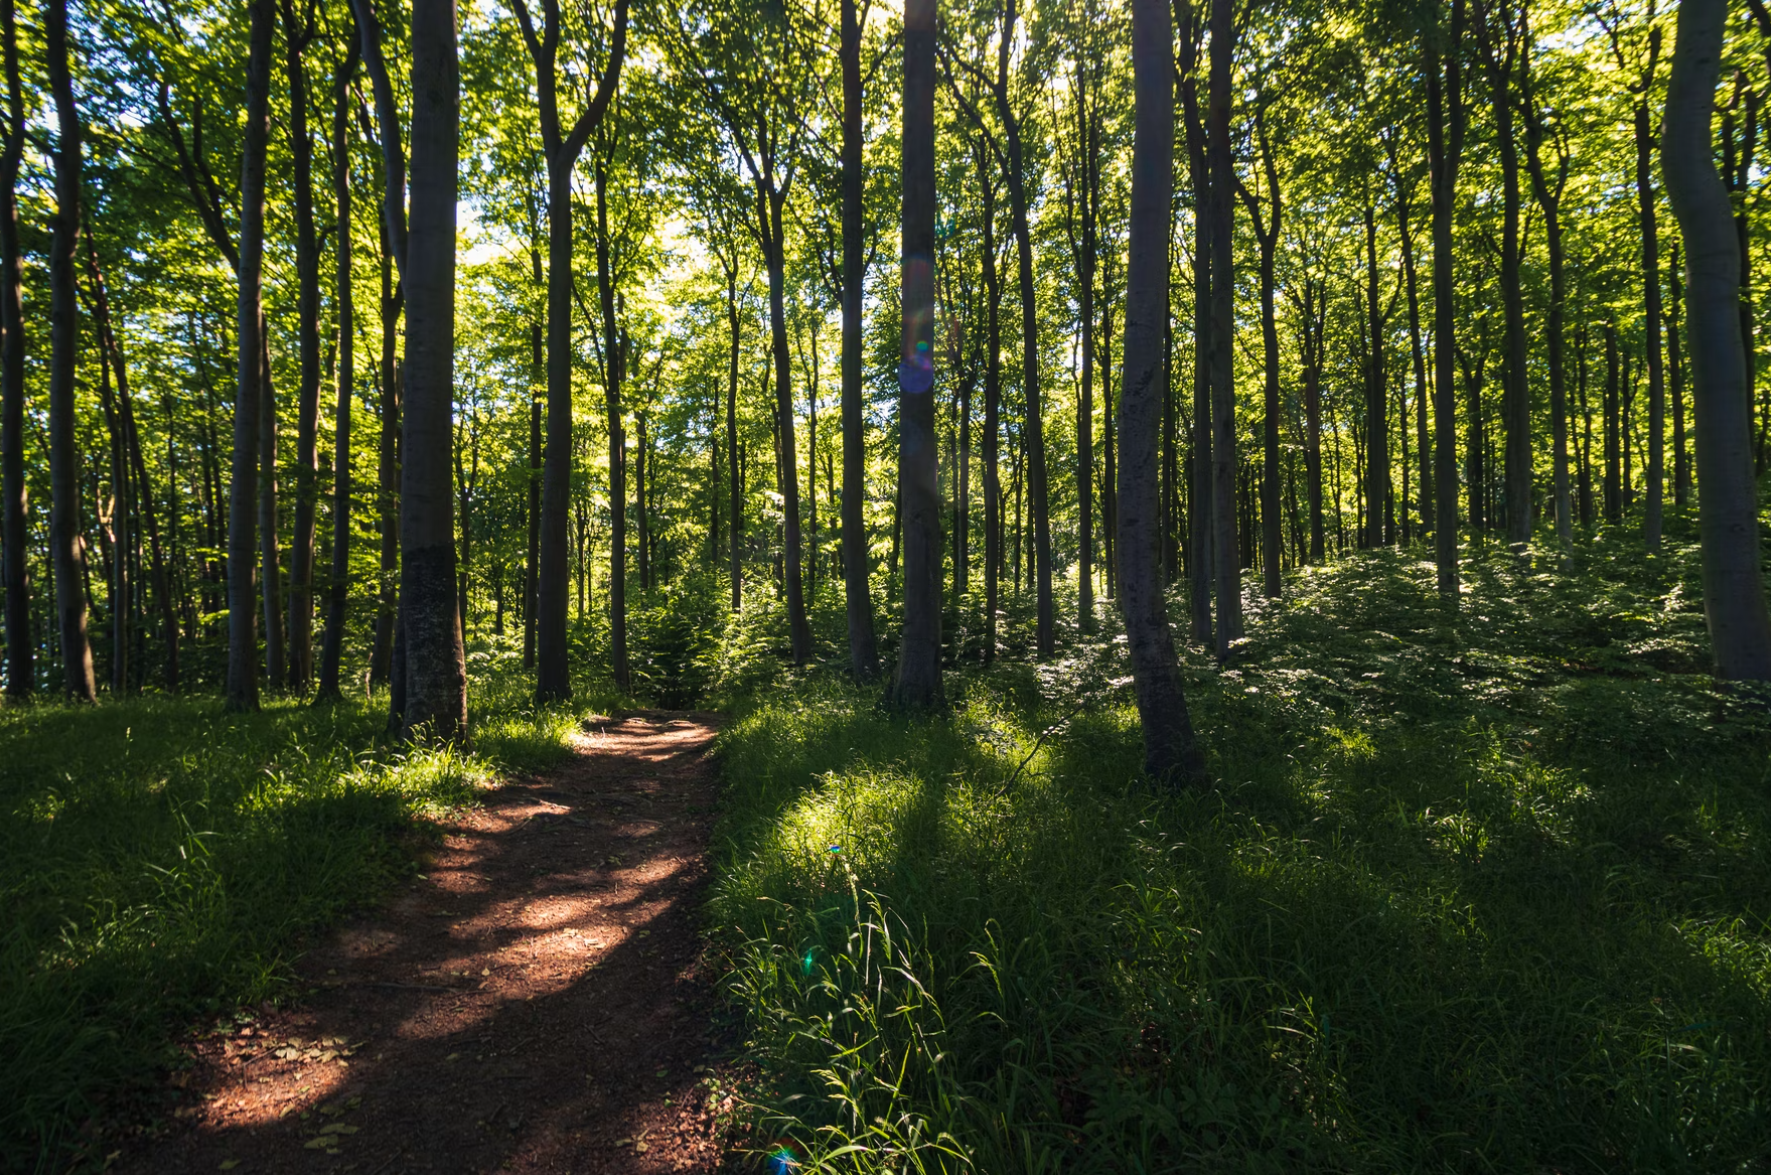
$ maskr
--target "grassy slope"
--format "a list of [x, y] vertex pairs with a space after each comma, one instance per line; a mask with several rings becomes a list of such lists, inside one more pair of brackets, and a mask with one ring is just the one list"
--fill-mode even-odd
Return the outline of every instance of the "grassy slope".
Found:
[[[1257, 610], [1236, 669], [1189, 660], [1190, 694], [1218, 787], [1158, 798], [1137, 785], [1138, 737], [1111, 644], [1059, 665], [954, 676], [952, 714], [914, 722], [881, 713], [873, 696], [815, 682], [763, 700], [722, 737], [728, 807], [713, 914], [761, 1068], [760, 1113], [810, 1166], [853, 1171], [1468, 1170], [1735, 1170], [1771, 1159], [1771, 855], [1771, 721], [1761, 700], [1720, 692], [1702, 673], [1704, 639], [1693, 549], [1679, 544], [1651, 567], [1621, 538], [1568, 578], [1527, 574], [1507, 556], [1472, 557], [1462, 618], [1450, 624], [1433, 601], [1431, 567], [1399, 553], [1362, 556], [1295, 580], [1285, 604]], [[1072, 712], [1083, 707], [1006, 787], [1042, 727]]]
[[[538, 768], [560, 755], [575, 714], [526, 708], [521, 680], [482, 654], [472, 685], [475, 752], [401, 752], [385, 744], [385, 708], [354, 698], [328, 707], [275, 699], [256, 715], [224, 714], [217, 698], [145, 697], [83, 709], [43, 703], [0, 712], [0, 986], [0, 1170], [59, 1165], [93, 1133], [82, 1125], [171, 1057], [168, 1040], [179, 1024], [282, 992], [304, 940], [336, 917], [371, 900], [394, 878], [408, 872], [430, 818], [467, 802], [501, 770]], [[137, 1117], [156, 1112], [144, 1103], [120, 1112]]]

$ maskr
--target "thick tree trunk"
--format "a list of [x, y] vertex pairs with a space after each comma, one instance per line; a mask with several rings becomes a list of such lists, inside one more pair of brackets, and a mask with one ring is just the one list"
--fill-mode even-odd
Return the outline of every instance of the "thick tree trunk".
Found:
[[941, 621], [941, 531], [934, 402], [934, 259], [936, 202], [934, 109], [936, 0], [907, 0], [905, 9], [902, 183], [902, 312], [899, 425], [900, 438], [899, 485], [904, 547], [904, 624], [892, 699], [899, 707], [925, 709], [939, 705], [943, 699], [940, 663]]
[[459, 81], [454, 0], [414, 0], [411, 19], [412, 97], [405, 396], [400, 510], [402, 646], [406, 657], [403, 736], [451, 743], [467, 735], [465, 660], [456, 598], [452, 479], [455, 258], [459, 111]]
[[1761, 564], [1750, 428], [1751, 409], [1740, 330], [1739, 301], [1740, 254], [1727, 193], [1714, 167], [1711, 115], [1727, 14], [1726, 0], [1685, 0], [1680, 6], [1661, 148], [1667, 192], [1682, 233], [1687, 263], [1688, 334], [1693, 378], [1705, 610], [1718, 677], [1771, 681], [1771, 628]]
[[333, 190], [336, 220], [334, 250], [337, 357], [332, 502], [332, 546], [326, 618], [318, 680], [318, 695], [323, 698], [341, 697], [340, 671], [350, 583], [349, 563], [351, 502], [352, 402], [355, 378], [355, 334], [352, 271], [352, 215], [349, 130], [350, 88], [358, 60], [357, 39], [353, 30], [346, 56], [335, 80], [332, 137]]
[[1219, 0], [1211, 5], [1211, 30], [1207, 150], [1210, 173], [1207, 238], [1211, 257], [1211, 333], [1213, 557], [1217, 598], [1216, 651], [1220, 661], [1229, 657], [1232, 644], [1242, 637], [1241, 560], [1238, 545], [1236, 510], [1238, 465], [1234, 385], [1233, 159], [1230, 140], [1230, 112], [1235, 29], [1232, 0]]
[[1124, 350], [1125, 370], [1119, 405], [1121, 447], [1118, 484], [1119, 588], [1145, 748], [1145, 772], [1156, 783], [1177, 786], [1204, 782], [1203, 761], [1193, 735], [1164, 599], [1159, 541], [1158, 461], [1159, 420], [1165, 395], [1164, 333], [1168, 317], [1168, 237], [1173, 168], [1173, 95], [1170, 53], [1170, 24], [1166, 0], [1133, 0], [1133, 56], [1136, 96]]
[[856, 0], [841, 0], [843, 104], [842, 129], [842, 390], [843, 480], [841, 514], [845, 599], [851, 671], [859, 682], [870, 682], [878, 676], [879, 666], [870, 588], [870, 560], [865, 523], [865, 456], [863, 369], [864, 191], [861, 35]]
[[317, 442], [321, 364], [319, 324], [320, 302], [320, 262], [312, 184], [312, 146], [307, 127], [308, 89], [302, 57], [313, 28], [298, 28], [294, 0], [282, 0], [285, 35], [285, 66], [288, 77], [288, 124], [292, 160], [293, 204], [296, 226], [295, 254], [298, 290], [297, 327], [300, 361], [298, 401], [294, 531], [292, 536], [287, 611], [287, 683], [292, 690], [303, 692], [313, 679], [313, 593], [317, 496]]
[[246, 118], [243, 130], [240, 196], [242, 209], [238, 250], [237, 381], [229, 505], [228, 544], [229, 647], [227, 700], [230, 709], [255, 710], [258, 705], [258, 659], [255, 623], [257, 596], [254, 585], [255, 510], [258, 498], [260, 413], [262, 406], [263, 346], [260, 301], [263, 263], [265, 174], [268, 132], [268, 92], [274, 16], [272, 0], [253, 0], [246, 80]]
[[1423, 30], [1423, 63], [1427, 86], [1429, 161], [1431, 191], [1434, 311], [1434, 520], [1436, 581], [1441, 600], [1455, 609], [1459, 598], [1457, 433], [1456, 426], [1456, 329], [1453, 230], [1456, 182], [1466, 120], [1462, 98], [1461, 60], [1464, 13], [1463, 0], [1452, 0], [1448, 36], [1442, 52], [1437, 10], [1432, 25]]
[[0, 154], [0, 521], [3, 525], [3, 540], [0, 544], [0, 592], [5, 600], [6, 692], [15, 697], [27, 696], [34, 689], [35, 661], [31, 622], [24, 456], [25, 382], [25, 338], [22, 305], [23, 279], [16, 193], [26, 130], [14, 0], [0, 0], [0, 46], [3, 50], [7, 97], [6, 124]]

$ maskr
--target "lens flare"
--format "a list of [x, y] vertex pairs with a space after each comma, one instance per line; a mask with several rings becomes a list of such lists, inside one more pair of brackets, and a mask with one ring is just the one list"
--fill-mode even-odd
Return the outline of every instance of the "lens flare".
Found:
[[798, 1169], [800, 1165], [794, 1152], [789, 1146], [782, 1145], [770, 1155], [768, 1162], [769, 1175], [786, 1175]]

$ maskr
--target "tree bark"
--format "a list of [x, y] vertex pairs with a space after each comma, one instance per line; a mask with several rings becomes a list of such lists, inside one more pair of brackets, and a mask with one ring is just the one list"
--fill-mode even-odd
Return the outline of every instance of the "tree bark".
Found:
[[[796, 440], [791, 383], [791, 366], [786, 320], [784, 210], [786, 187], [777, 183], [770, 158], [757, 181], [759, 217], [763, 226], [762, 240], [769, 283], [771, 351], [775, 385], [775, 414], [779, 431], [784, 521], [784, 573], [792, 655], [796, 664], [805, 664], [811, 658], [811, 634], [806, 611], [802, 573], [802, 538], [799, 511]], [[937, 515], [935, 560], [938, 598], [939, 574], [939, 524]]]
[[[1522, 249], [1520, 237], [1521, 201], [1518, 150], [1513, 118], [1515, 107], [1512, 82], [1519, 46], [1518, 28], [1504, 10], [1507, 0], [1502, 0], [1501, 12], [1484, 22], [1483, 51], [1488, 70], [1502, 175], [1502, 210], [1501, 277], [1505, 339], [1502, 373], [1502, 418], [1505, 437], [1505, 484], [1507, 537], [1517, 550], [1530, 540], [1533, 524], [1533, 456], [1531, 438], [1530, 399], [1521, 279]], [[1498, 30], [1490, 26], [1495, 19], [1503, 26]]]
[[727, 271], [727, 305], [730, 342], [726, 404], [726, 425], [728, 448], [731, 457], [729, 476], [730, 541], [729, 572], [732, 612], [738, 612], [742, 605], [742, 565], [740, 544], [742, 535], [743, 471], [739, 447], [736, 403], [738, 388], [738, 371], [741, 334], [736, 285], [737, 277], [735, 258], [732, 268]]
[[1559, 207], [1569, 171], [1569, 161], [1561, 134], [1557, 136], [1557, 169], [1553, 179], [1543, 161], [1543, 144], [1547, 128], [1537, 106], [1531, 83], [1531, 41], [1525, 37], [1521, 62], [1521, 108], [1526, 122], [1527, 160], [1534, 193], [1544, 218], [1550, 274], [1550, 302], [1548, 307], [1546, 340], [1551, 399], [1554, 514], [1558, 541], [1566, 559], [1572, 543], [1572, 506], [1570, 484], [1564, 338], [1566, 290], [1565, 253]]
[[1119, 411], [1120, 456], [1117, 487], [1118, 511], [1119, 599], [1125, 623], [1145, 749], [1145, 773], [1158, 784], [1178, 786], [1204, 782], [1203, 761], [1193, 735], [1163, 593], [1159, 524], [1158, 446], [1160, 417], [1165, 397], [1164, 334], [1169, 312], [1169, 216], [1173, 177], [1173, 97], [1169, 15], [1165, 0], [1133, 0], [1133, 60], [1136, 96], [1124, 348], [1125, 375], [1121, 385]]
[[1232, 0], [1217, 0], [1212, 4], [1207, 141], [1210, 187], [1207, 199], [1211, 279], [1211, 334], [1213, 555], [1217, 598], [1216, 652], [1220, 660], [1229, 658], [1232, 644], [1242, 637], [1241, 560], [1238, 544], [1236, 509], [1238, 466], [1234, 385], [1233, 160], [1229, 129], [1235, 29]]
[[905, 7], [902, 184], [902, 315], [899, 423], [900, 440], [899, 483], [904, 549], [903, 630], [892, 698], [899, 707], [925, 710], [942, 704], [941, 661], [941, 530], [934, 386], [934, 259], [936, 202], [934, 113], [936, 0], [908, 0]]
[[467, 735], [465, 660], [456, 598], [452, 479], [455, 262], [459, 112], [459, 73], [454, 0], [414, 0], [411, 19], [412, 95], [405, 399], [400, 503], [402, 643], [406, 662], [402, 736], [451, 743]]
[[996, 189], [994, 175], [989, 173], [989, 156], [981, 137], [974, 147], [981, 196], [982, 258], [986, 299], [984, 397], [981, 450], [984, 469], [985, 589], [984, 663], [994, 664], [997, 641], [997, 614], [1000, 608], [1001, 574], [1003, 565], [1002, 498], [1000, 470], [1001, 344], [1001, 319], [1002, 282], [998, 268], [996, 229]]
[[843, 105], [842, 126], [842, 299], [841, 406], [843, 445], [843, 476], [841, 523], [846, 613], [851, 671], [859, 682], [870, 682], [878, 676], [879, 665], [870, 587], [870, 557], [865, 526], [865, 455], [863, 370], [864, 192], [864, 138], [860, 24], [855, 0], [841, 0]]
[[340, 698], [340, 670], [350, 582], [349, 562], [351, 502], [352, 402], [355, 378], [355, 334], [352, 271], [352, 214], [349, 127], [350, 88], [359, 58], [358, 39], [353, 28], [344, 61], [335, 78], [332, 135], [333, 190], [336, 220], [334, 249], [337, 357], [332, 502], [332, 547], [326, 618], [317, 691], [321, 698]]
[[515, 7], [536, 71], [539, 121], [548, 174], [548, 306], [546, 446], [543, 475], [537, 603], [537, 699], [543, 703], [571, 697], [567, 632], [570, 586], [570, 558], [568, 532], [572, 464], [571, 337], [573, 232], [570, 177], [583, 147], [602, 120], [617, 85], [625, 51], [628, 20], [628, 0], [617, 0], [609, 61], [591, 101], [567, 132], [562, 135], [555, 77], [561, 22], [558, 0], [543, 0], [543, 30], [537, 36], [525, 0], [515, 0]]
[[228, 708], [254, 711], [258, 705], [258, 658], [255, 626], [256, 590], [253, 582], [259, 471], [259, 418], [262, 407], [263, 357], [261, 299], [264, 234], [265, 173], [268, 132], [268, 89], [274, 15], [272, 0], [253, 0], [246, 80], [246, 117], [243, 132], [240, 194], [241, 214], [238, 254], [239, 295], [236, 325], [237, 381], [229, 505], [228, 546], [228, 595], [229, 615]]
[[627, 647], [626, 589], [627, 503], [625, 437], [621, 396], [625, 370], [625, 350], [617, 322], [614, 284], [611, 269], [606, 192], [608, 171], [601, 150], [594, 153], [593, 174], [596, 205], [595, 243], [599, 295], [603, 330], [603, 378], [608, 436], [610, 531], [610, 640], [611, 672], [616, 685], [624, 691], [630, 687], [630, 672]]
[[0, 591], [5, 601], [6, 693], [19, 698], [30, 694], [34, 689], [35, 653], [31, 624], [26, 487], [24, 467], [25, 339], [22, 299], [23, 278], [16, 196], [26, 129], [14, 0], [0, 0], [0, 40], [7, 90], [7, 110], [3, 144], [0, 148], [0, 524], [4, 527], [0, 549]]
[[1768, 613], [1761, 565], [1750, 427], [1751, 408], [1740, 330], [1739, 301], [1740, 254], [1727, 193], [1715, 169], [1711, 118], [1727, 14], [1726, 0], [1685, 0], [1678, 9], [1676, 39], [1662, 132], [1661, 153], [1668, 196], [1681, 230], [1687, 262], [1687, 328], [1692, 368], [1705, 610], [1718, 677], [1771, 681], [1771, 617]]
[[294, 0], [282, 0], [289, 101], [288, 111], [296, 233], [295, 252], [298, 290], [297, 327], [300, 361], [298, 400], [294, 532], [292, 536], [287, 611], [287, 684], [296, 692], [304, 691], [313, 679], [313, 593], [317, 495], [317, 442], [321, 364], [319, 325], [320, 297], [320, 262], [312, 184], [312, 145], [307, 128], [308, 88], [302, 55], [313, 34], [311, 5], [305, 27], [298, 26]]
[[1661, 547], [1663, 516], [1665, 383], [1661, 334], [1662, 312], [1657, 218], [1652, 165], [1653, 137], [1646, 90], [1652, 79], [1652, 58], [1646, 85], [1633, 117], [1636, 151], [1636, 182], [1641, 228], [1645, 345], [1649, 387], [1649, 425], [1644, 539], [1648, 551], [1657, 553]]
[[1264, 369], [1263, 471], [1261, 493], [1263, 592], [1270, 598], [1277, 598], [1282, 592], [1281, 563], [1282, 546], [1279, 471], [1280, 399], [1275, 264], [1282, 218], [1282, 205], [1276, 165], [1265, 129], [1264, 114], [1258, 110], [1255, 117], [1256, 136], [1266, 183], [1270, 217], [1263, 223], [1258, 199], [1246, 189], [1242, 192], [1259, 247], [1259, 276]]
[[1461, 66], [1464, 0], [1452, 0], [1447, 42], [1442, 51], [1437, 9], [1431, 25], [1423, 30], [1423, 63], [1427, 86], [1429, 160], [1432, 213], [1434, 315], [1434, 517], [1436, 584], [1443, 602], [1455, 609], [1459, 597], [1457, 432], [1456, 427], [1456, 329], [1453, 232], [1457, 172], [1461, 157], [1466, 118], [1462, 95]]
[[1212, 610], [1214, 513], [1212, 507], [1215, 473], [1212, 457], [1213, 427], [1211, 368], [1212, 324], [1210, 224], [1210, 175], [1205, 129], [1198, 103], [1198, 77], [1200, 32], [1191, 0], [1180, 0], [1180, 86], [1193, 197], [1194, 225], [1192, 257], [1194, 342], [1191, 500], [1189, 522], [1189, 591], [1191, 640], [1204, 647], [1213, 646]]

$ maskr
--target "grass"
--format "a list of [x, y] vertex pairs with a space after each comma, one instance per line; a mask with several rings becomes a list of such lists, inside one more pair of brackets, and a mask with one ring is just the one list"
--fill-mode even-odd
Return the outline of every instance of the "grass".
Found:
[[[818, 679], [757, 699], [720, 739], [726, 796], [711, 914], [759, 1076], [752, 1091], [758, 1151], [813, 1171], [1743, 1171], [1771, 1166], [1771, 723], [1765, 697], [1710, 681], [1694, 547], [1678, 538], [1654, 561], [1620, 535], [1598, 539], [1563, 576], [1542, 551], [1531, 568], [1500, 552], [1469, 551], [1463, 609], [1452, 619], [1435, 602], [1431, 565], [1409, 552], [1364, 554], [1293, 579], [1282, 604], [1249, 599], [1249, 640], [1229, 670], [1188, 654], [1189, 695], [1217, 786], [1154, 796], [1138, 781], [1139, 735], [1110, 638], [1059, 663], [950, 674], [951, 713], [912, 720], [881, 710], [876, 695]], [[1059, 725], [1017, 778], [1015, 772], [1048, 726]]]
[[353, 698], [326, 706], [271, 698], [259, 714], [225, 714], [217, 698], [148, 696], [82, 708], [44, 703], [0, 709], [0, 905], [8, 911], [0, 935], [0, 1159], [0, 1169], [59, 1169], [79, 1160], [115, 1124], [151, 1120], [166, 1109], [144, 1094], [152, 1075], [178, 1056], [170, 1043], [181, 1026], [240, 1005], [278, 998], [290, 990], [293, 961], [317, 931], [374, 898], [411, 869], [437, 818], [470, 803], [503, 772], [539, 769], [563, 756], [576, 711], [532, 708], [510, 650], [476, 643], [470, 659], [474, 749], [411, 750], [388, 744], [383, 703]]

